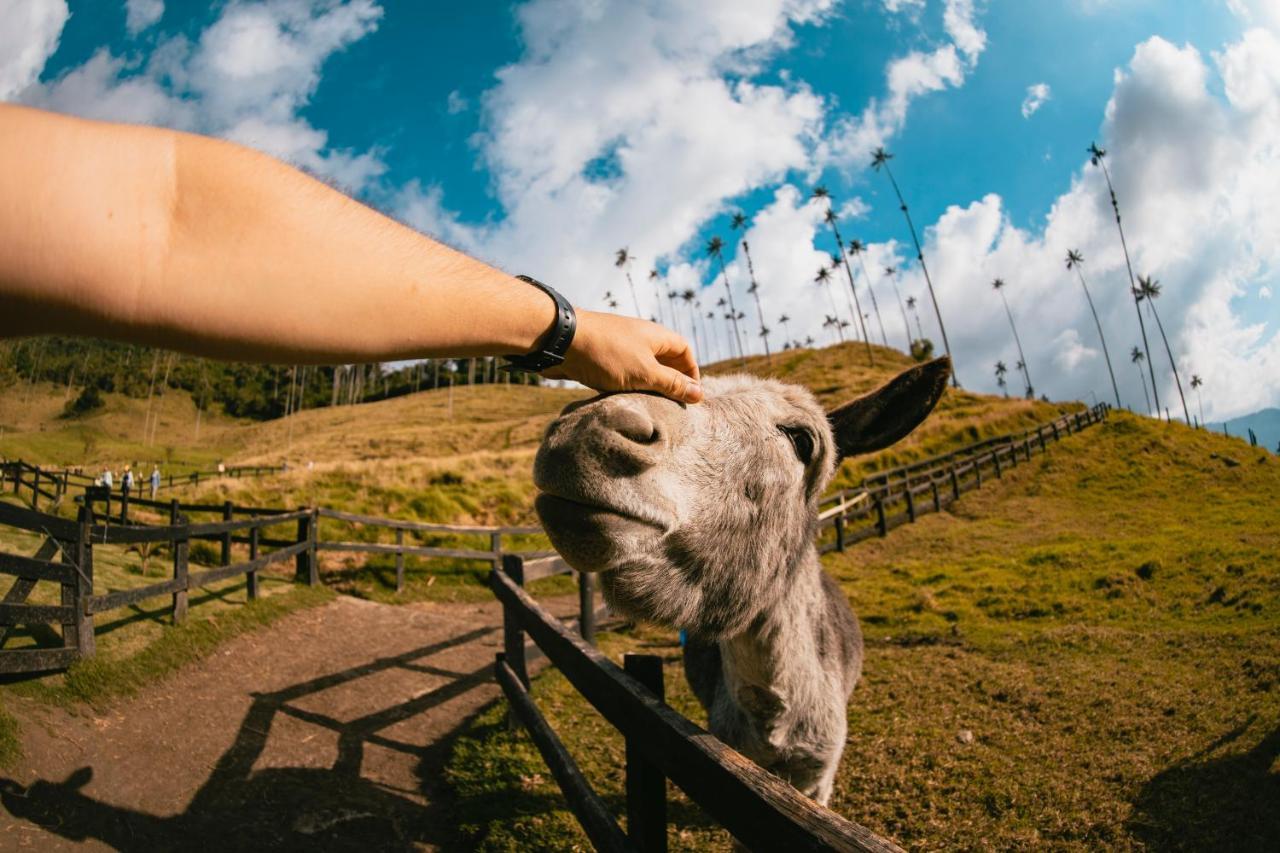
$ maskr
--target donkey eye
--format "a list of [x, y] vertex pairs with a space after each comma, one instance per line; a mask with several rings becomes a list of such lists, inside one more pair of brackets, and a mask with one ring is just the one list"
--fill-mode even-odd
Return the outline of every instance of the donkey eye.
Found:
[[790, 440], [797, 458], [807, 467], [812, 460], [814, 449], [813, 435], [806, 428], [797, 426], [779, 426], [780, 431]]

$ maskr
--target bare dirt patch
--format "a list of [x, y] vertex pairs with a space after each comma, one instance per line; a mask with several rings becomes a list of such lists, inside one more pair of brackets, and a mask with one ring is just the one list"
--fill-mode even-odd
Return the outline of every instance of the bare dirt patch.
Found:
[[[343, 597], [325, 606], [290, 615], [269, 628], [229, 642], [208, 659], [103, 712], [64, 710], [28, 700], [10, 706], [22, 721], [24, 756], [10, 778], [0, 780], [0, 849], [143, 851], [181, 849], [427, 850], [454, 847], [453, 822], [441, 774], [453, 734], [499, 693], [491, 677], [493, 656], [501, 647], [501, 612], [497, 603], [388, 605]], [[576, 605], [570, 597], [546, 601], [556, 615], [569, 615]]]

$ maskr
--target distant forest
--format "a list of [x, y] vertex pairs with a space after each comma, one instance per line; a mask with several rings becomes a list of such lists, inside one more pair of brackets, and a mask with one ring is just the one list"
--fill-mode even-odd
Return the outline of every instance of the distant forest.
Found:
[[152, 348], [90, 339], [43, 337], [6, 342], [0, 352], [0, 389], [40, 381], [64, 385], [74, 393], [69, 395], [68, 414], [85, 414], [100, 405], [101, 393], [112, 392], [143, 399], [166, 388], [185, 389], [202, 412], [218, 408], [232, 417], [265, 420], [284, 416], [298, 410], [375, 401], [437, 387], [489, 383], [537, 384], [539, 377], [498, 370], [497, 359], [430, 359], [410, 364], [373, 363], [331, 366], [299, 365], [267, 365], [221, 362]]

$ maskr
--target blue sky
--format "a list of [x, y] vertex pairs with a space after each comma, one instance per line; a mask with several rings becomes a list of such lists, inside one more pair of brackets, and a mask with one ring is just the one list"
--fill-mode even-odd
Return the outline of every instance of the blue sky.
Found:
[[[903, 259], [908, 235], [885, 180], [865, 167], [871, 142], [887, 144], [924, 242], [961, 376], [968, 386], [994, 391], [993, 361], [1015, 361], [1006, 322], [985, 283], [1003, 276], [1041, 389], [1054, 397], [1111, 396], [1097, 337], [1076, 284], [1056, 262], [1067, 243], [1084, 249], [1114, 358], [1132, 345], [1136, 323], [1104, 194], [1083, 150], [1093, 138], [1108, 146], [1138, 263], [1166, 284], [1160, 307], [1179, 369], [1204, 375], [1206, 415], [1231, 415], [1280, 403], [1275, 250], [1252, 236], [1212, 257], [1187, 244], [1208, 225], [1265, 234], [1271, 210], [1263, 192], [1280, 172], [1265, 143], [1280, 102], [1280, 75], [1270, 57], [1280, 16], [1274, 0], [1202, 0], [1176, 4], [1154, 0], [849, 0], [617, 4], [566, 0], [459, 4], [322, 0], [73, 2], [33, 0], [28, 30], [0, 39], [0, 96], [100, 118], [151, 122], [227, 136], [303, 165], [406, 221], [502, 265], [552, 280], [585, 307], [602, 307], [608, 289], [625, 309], [633, 305], [612, 256], [622, 244], [633, 250], [641, 313], [658, 313], [691, 336], [707, 333], [651, 296], [645, 273], [655, 264], [677, 289], [694, 286], [710, 308], [722, 289], [700, 248], [713, 233], [729, 238], [728, 215], [746, 212], [768, 326], [780, 312], [822, 342], [829, 297], [807, 283], [832, 243], [807, 192], [819, 180], [835, 193], [843, 234], [872, 244], [872, 276], [891, 343], [904, 336], [883, 265]], [[1192, 143], [1241, 168], [1206, 182], [1188, 165]], [[1130, 404], [1143, 393], [1131, 363], [1116, 359], [1122, 394]], [[741, 309], [748, 308], [745, 267], [735, 251], [728, 272]], [[1162, 403], [1175, 393], [1165, 356], [1153, 353]], [[899, 288], [925, 302], [919, 272], [909, 265]], [[45, 47], [39, 61], [20, 59], [6, 40]], [[1048, 95], [1033, 113], [1023, 109], [1029, 88], [1041, 83]], [[698, 340], [705, 355], [722, 355], [713, 343]]]

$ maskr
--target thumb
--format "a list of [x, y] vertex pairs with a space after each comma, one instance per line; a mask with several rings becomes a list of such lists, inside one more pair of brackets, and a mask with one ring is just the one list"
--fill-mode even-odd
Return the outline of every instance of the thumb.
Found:
[[702, 401], [703, 393], [700, 383], [674, 368], [659, 365], [649, 380], [649, 390], [654, 390], [677, 401], [688, 403], [697, 403]]

